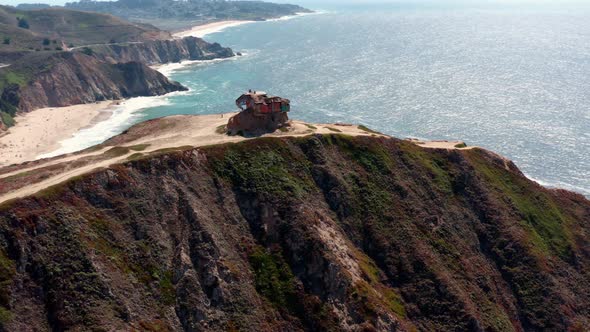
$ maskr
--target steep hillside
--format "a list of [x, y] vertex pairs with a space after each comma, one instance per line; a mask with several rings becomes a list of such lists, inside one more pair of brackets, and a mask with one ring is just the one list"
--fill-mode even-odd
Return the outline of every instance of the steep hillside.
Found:
[[169, 81], [166, 77], [142, 63], [136, 62], [118, 63], [112, 64], [101, 61], [95, 57], [79, 53], [62, 52], [47, 58], [43, 57], [40, 62], [22, 62], [17, 65], [11, 66], [6, 76], [11, 81], [4, 86], [0, 102], [7, 110], [8, 114], [13, 114], [17, 110], [25, 112], [44, 107], [55, 107], [89, 103], [102, 100], [113, 100], [139, 96], [148, 96], [161, 95], [169, 92], [187, 90], [178, 83]]
[[158, 39], [171, 39], [170, 33], [158, 29], [150, 25], [127, 22], [111, 15], [70, 10], [56, 8], [33, 10], [19, 10], [12, 7], [0, 6], [0, 36], [3, 42], [8, 37], [10, 42], [0, 44], [0, 52], [19, 50], [28, 50], [32, 51], [64, 49], [76, 46], [110, 43], [135, 42]]
[[[127, 161], [71, 180], [31, 196], [0, 205], [0, 319], [5, 330], [89, 330], [98, 326], [104, 330], [183, 331], [414, 331], [585, 331], [590, 322], [590, 202], [578, 194], [544, 188], [526, 178], [512, 163], [483, 149], [461, 150], [425, 149], [408, 142], [386, 137], [315, 135], [302, 137], [254, 139], [235, 144], [169, 149], [143, 156], [138, 153]], [[164, 128], [167, 123], [156, 119], [150, 125]]]

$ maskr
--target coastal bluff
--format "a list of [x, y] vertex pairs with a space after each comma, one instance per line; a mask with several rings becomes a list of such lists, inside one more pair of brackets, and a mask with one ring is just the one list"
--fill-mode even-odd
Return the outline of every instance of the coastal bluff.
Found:
[[179, 83], [171, 81], [163, 75], [140, 62], [110, 63], [104, 62], [92, 56], [77, 52], [66, 52], [56, 54], [42, 60], [46, 69], [37, 73], [24, 85], [11, 84], [5, 87], [1, 97], [2, 104], [11, 105], [20, 112], [29, 112], [39, 108], [68, 106], [78, 104], [84, 104], [107, 100], [116, 100], [139, 96], [151, 96], [160, 95], [175, 91], [183, 91], [187, 89]]
[[97, 146], [72, 154], [0, 168], [0, 325], [6, 330], [86, 330], [98, 326], [108, 330], [223, 331], [231, 330], [360, 331], [464, 330], [468, 331], [581, 330], [590, 325], [590, 202], [579, 194], [546, 188], [526, 178], [511, 161], [480, 148], [462, 148], [451, 142], [431, 148], [380, 134], [358, 125], [294, 123], [286, 130], [251, 138], [225, 135], [224, 125], [232, 114], [197, 116], [174, 116], [143, 122]]

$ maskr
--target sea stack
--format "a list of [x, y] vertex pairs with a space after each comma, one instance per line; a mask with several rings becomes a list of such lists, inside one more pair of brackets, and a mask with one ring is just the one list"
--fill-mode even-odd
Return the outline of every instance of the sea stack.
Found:
[[252, 136], [274, 131], [279, 128], [287, 126], [289, 121], [288, 114], [290, 110], [290, 101], [284, 98], [275, 96], [271, 96], [264, 92], [251, 90], [243, 94], [236, 100], [236, 104], [241, 112], [231, 118], [227, 125], [227, 130], [230, 135], [234, 135], [238, 134]]

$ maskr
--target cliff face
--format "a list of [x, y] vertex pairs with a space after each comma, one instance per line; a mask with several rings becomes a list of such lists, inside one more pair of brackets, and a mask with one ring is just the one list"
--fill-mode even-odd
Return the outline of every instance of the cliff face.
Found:
[[[146, 66], [186, 60], [206, 60], [232, 57], [235, 53], [229, 48], [225, 48], [217, 43], [209, 43], [199, 38], [189, 37], [183, 39], [167, 40], [155, 40], [123, 44], [110, 44], [66, 52], [44, 54], [28, 53], [24, 54], [9, 67], [0, 69], [0, 132], [5, 128], [4, 124], [11, 125], [13, 116], [20, 111], [26, 112], [45, 107], [57, 107], [106, 100], [120, 99], [129, 97], [162, 95], [170, 92], [187, 90], [177, 82], [172, 82], [155, 70]], [[2, 122], [2, 118], [10, 120]]]
[[27, 112], [38, 108], [67, 106], [75, 104], [90, 103], [103, 100], [113, 100], [139, 96], [149, 96], [160, 95], [171, 92], [187, 90], [177, 82], [170, 82], [165, 76], [141, 63], [137, 62], [118, 63], [114, 64], [104, 62], [94, 57], [79, 53], [64, 53], [55, 54], [44, 62], [44, 69], [37, 73], [24, 85], [13, 84], [5, 87], [1, 98], [6, 104], [15, 105], [18, 110]]
[[0, 318], [5, 330], [86, 330], [99, 324], [104, 330], [265, 331], [327, 330], [372, 331], [408, 330], [435, 331], [583, 331], [590, 323], [590, 202], [576, 194], [545, 189], [525, 178], [512, 163], [483, 150], [428, 150], [394, 139], [328, 135], [281, 139], [258, 139], [236, 144], [184, 150], [162, 154], [110, 167], [0, 207]]
[[228, 58], [234, 56], [233, 51], [229, 48], [225, 48], [217, 43], [210, 43], [206, 42], [202, 39], [193, 37], [187, 37], [182, 39], [166, 40], [156, 40], [125, 45], [112, 45], [96, 46], [92, 48], [96, 53], [96, 57], [111, 62], [118, 62], [139, 61], [148, 64], [159, 64], [175, 62], [179, 62], [183, 60], [209, 60], [219, 58]]

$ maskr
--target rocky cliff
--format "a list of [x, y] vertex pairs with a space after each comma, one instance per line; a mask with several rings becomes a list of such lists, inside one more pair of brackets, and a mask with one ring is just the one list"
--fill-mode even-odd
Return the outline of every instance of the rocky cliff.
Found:
[[19, 111], [29, 111], [44, 107], [56, 107], [87, 103], [103, 100], [113, 100], [139, 96], [153, 96], [187, 89], [178, 83], [169, 81], [165, 76], [139, 62], [117, 63], [113, 64], [104, 62], [94, 57], [81, 53], [62, 52], [45, 59], [42, 64], [43, 68], [35, 68], [35, 75], [29, 78], [26, 84], [10, 84], [5, 87], [1, 97], [3, 103], [16, 106]]
[[97, 57], [110, 62], [118, 62], [139, 61], [148, 64], [158, 64], [179, 62], [183, 60], [208, 60], [220, 58], [228, 58], [234, 56], [233, 51], [229, 48], [225, 48], [217, 43], [210, 43], [206, 42], [202, 39], [194, 37], [187, 37], [182, 39], [164, 40], [156, 40], [140, 43], [136, 43], [124, 45], [113, 45], [95, 46], [91, 48], [95, 51]]
[[296, 138], [257, 139], [235, 144], [161, 151], [79, 177], [29, 197], [0, 205], [0, 321], [6, 331], [48, 330], [237, 331], [585, 331], [590, 323], [590, 202], [578, 194], [557, 190], [548, 190], [527, 179], [512, 163], [484, 150], [431, 150], [391, 138], [318, 135]]
[[187, 89], [176, 82], [172, 82], [158, 72], [146, 66], [188, 60], [206, 60], [232, 57], [235, 53], [229, 48], [225, 48], [217, 43], [209, 43], [199, 38], [188, 37], [183, 39], [165, 40], [155, 40], [140, 42], [102, 45], [86, 47], [69, 52], [45, 53], [24, 53], [11, 66], [0, 69], [0, 131], [12, 124], [12, 117], [19, 111], [26, 112], [45, 107], [57, 107], [106, 100], [127, 98], [137, 96], [153, 96]]

